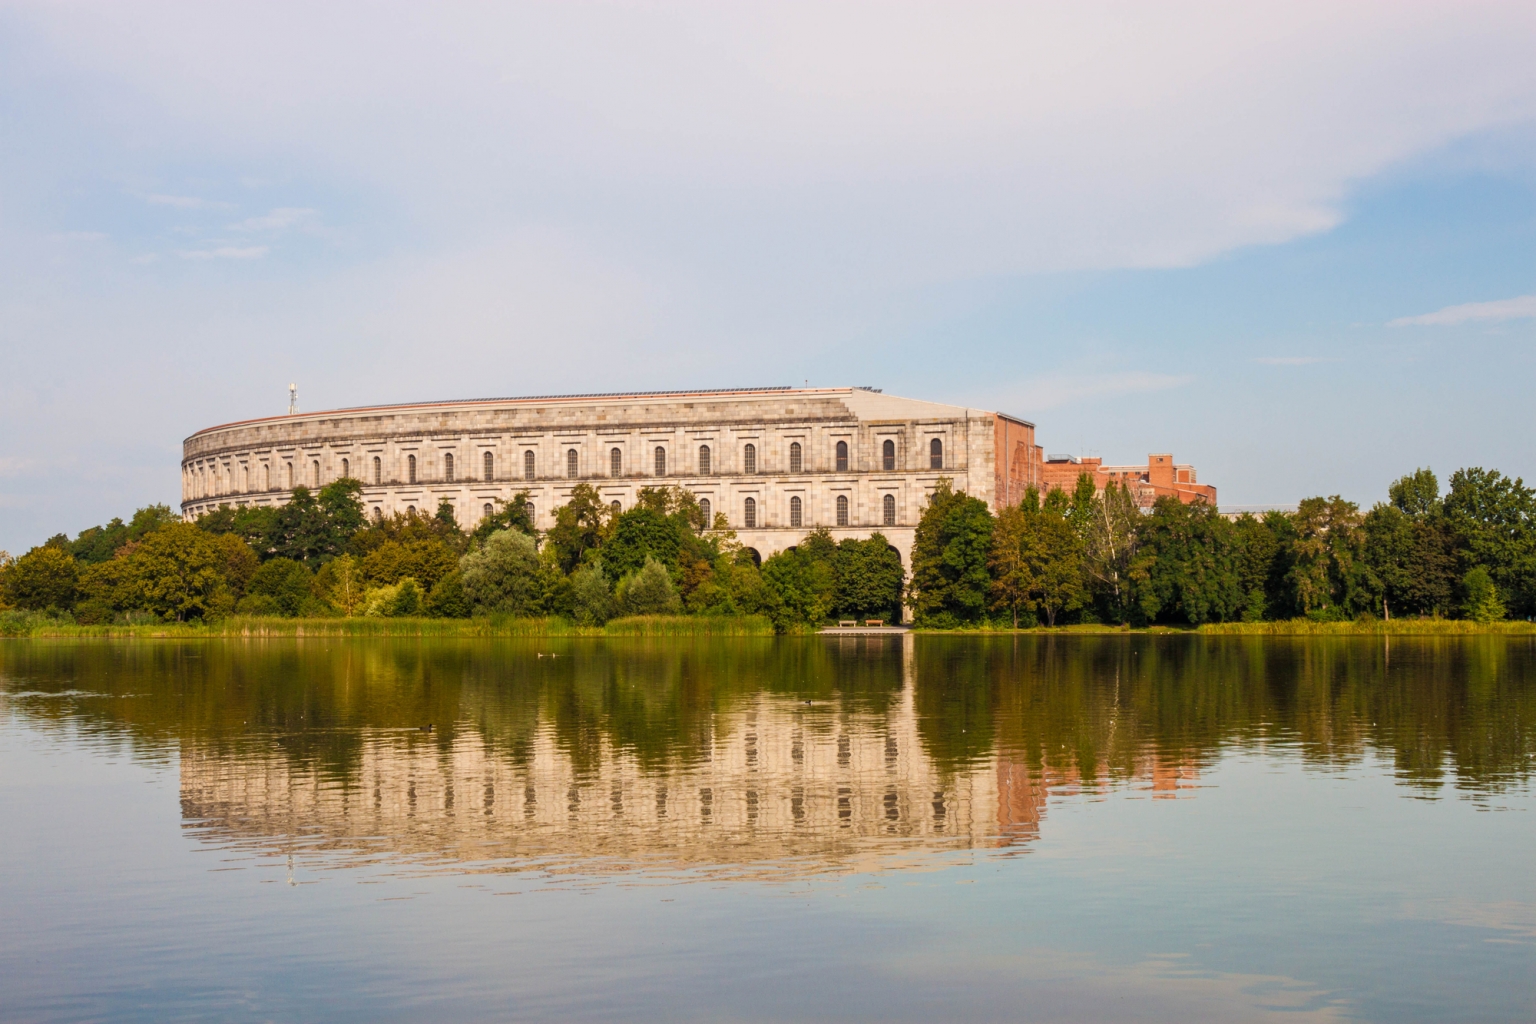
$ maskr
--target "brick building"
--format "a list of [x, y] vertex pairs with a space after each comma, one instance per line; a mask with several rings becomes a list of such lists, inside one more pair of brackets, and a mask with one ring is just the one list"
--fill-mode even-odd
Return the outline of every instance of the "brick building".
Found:
[[1102, 491], [1110, 481], [1130, 489], [1137, 506], [1150, 507], [1159, 497], [1172, 496], [1187, 504], [1202, 501], [1215, 506], [1216, 487], [1198, 483], [1193, 465], [1174, 463], [1172, 454], [1150, 454], [1146, 465], [1104, 466], [1101, 458], [1080, 458], [1068, 455], [1050, 455], [1041, 466], [1042, 490], [1059, 489], [1071, 491], [1082, 474], [1091, 474], [1098, 490]]

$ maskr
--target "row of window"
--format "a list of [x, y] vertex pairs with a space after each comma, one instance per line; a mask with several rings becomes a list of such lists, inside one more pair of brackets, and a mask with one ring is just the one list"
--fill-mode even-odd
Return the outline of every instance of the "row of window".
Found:
[[[849, 467], [849, 446], [845, 440], [836, 442], [834, 463], [837, 472], [847, 472]], [[794, 475], [803, 472], [803, 451], [800, 442], [792, 442], [789, 451], [789, 472]], [[701, 445], [698, 451], [697, 469], [699, 475], [710, 475], [712, 471], [712, 453], [709, 445]], [[755, 444], [747, 443], [743, 449], [743, 471], [747, 474], [757, 474], [757, 453]], [[656, 476], [667, 476], [667, 449], [658, 445], [653, 452], [653, 471]], [[896, 450], [894, 441], [885, 440], [882, 449], [882, 468], [888, 471], [896, 469]], [[943, 445], [941, 439], [935, 438], [930, 441], [930, 469], [943, 469]], [[610, 477], [623, 477], [623, 451], [615, 446], [610, 452], [609, 465]], [[487, 483], [495, 480], [495, 455], [486, 450], [482, 457], [482, 477]], [[526, 480], [536, 480], [536, 456], [533, 450], [525, 450], [523, 458], [523, 473]], [[566, 454], [566, 477], [579, 478], [579, 452], [572, 447]], [[455, 461], [453, 453], [443, 453], [443, 478], [445, 482], [455, 482]], [[418, 483], [417, 457], [411, 453], [406, 460], [407, 484]], [[382, 458], [372, 458], [372, 484], [383, 485]], [[291, 489], [295, 486], [293, 462], [284, 462], [284, 489]], [[321, 479], [320, 462], [315, 460], [311, 464], [311, 487], [319, 488]], [[203, 470], [198, 470], [198, 497], [206, 497], [210, 492]], [[262, 490], [272, 490], [271, 466], [262, 465]], [[341, 477], [352, 476], [349, 458], [342, 458]], [[251, 491], [249, 467], [242, 467], [245, 491]]]

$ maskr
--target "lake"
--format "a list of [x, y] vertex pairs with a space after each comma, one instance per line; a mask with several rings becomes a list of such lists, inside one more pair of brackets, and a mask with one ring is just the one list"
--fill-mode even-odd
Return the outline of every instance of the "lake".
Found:
[[1529, 1021], [1536, 1017], [1536, 643], [1527, 637], [1305, 638], [1120, 635], [484, 640], [0, 641], [0, 1019], [22, 1021], [895, 1020], [1122, 1021]]

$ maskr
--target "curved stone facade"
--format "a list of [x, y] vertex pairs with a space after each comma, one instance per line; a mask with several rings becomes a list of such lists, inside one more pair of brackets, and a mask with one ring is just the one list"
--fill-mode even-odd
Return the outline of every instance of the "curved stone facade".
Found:
[[222, 506], [283, 504], [298, 485], [316, 488], [350, 475], [363, 483], [362, 500], [371, 512], [434, 511], [443, 498], [452, 503], [462, 526], [472, 527], [497, 500], [528, 491], [539, 528], [547, 528], [578, 482], [593, 484], [607, 501], [629, 509], [641, 487], [665, 484], [685, 487], [726, 517], [741, 541], [764, 557], [795, 545], [810, 530], [825, 525], [837, 539], [883, 533], [909, 563], [915, 524], [941, 476], [994, 506], [1015, 502], [1040, 481], [1041, 459], [1032, 424], [1000, 413], [897, 397], [861, 388], [758, 389], [501, 399], [382, 406], [280, 416], [210, 427], [185, 439], [182, 469], [182, 513], [190, 519]]

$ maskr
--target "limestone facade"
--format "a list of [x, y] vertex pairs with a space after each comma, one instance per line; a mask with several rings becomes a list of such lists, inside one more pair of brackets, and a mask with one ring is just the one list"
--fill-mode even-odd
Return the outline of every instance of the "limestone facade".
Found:
[[567, 502], [576, 483], [590, 483], [610, 502], [629, 509], [642, 486], [684, 486], [724, 516], [741, 541], [764, 558], [795, 545], [812, 529], [826, 526], [837, 539], [883, 533], [909, 565], [915, 526], [940, 477], [999, 509], [1041, 482], [1041, 455], [1031, 423], [1002, 413], [898, 397], [863, 388], [766, 388], [756, 389], [499, 399], [383, 406], [277, 416], [207, 428], [185, 439], [181, 511], [189, 520], [222, 506], [283, 505], [298, 485], [316, 488], [348, 476], [363, 482], [362, 500], [372, 514], [435, 510], [444, 498], [453, 505], [461, 525], [469, 529], [499, 500], [527, 491], [540, 529], [553, 525], [553, 509]]

